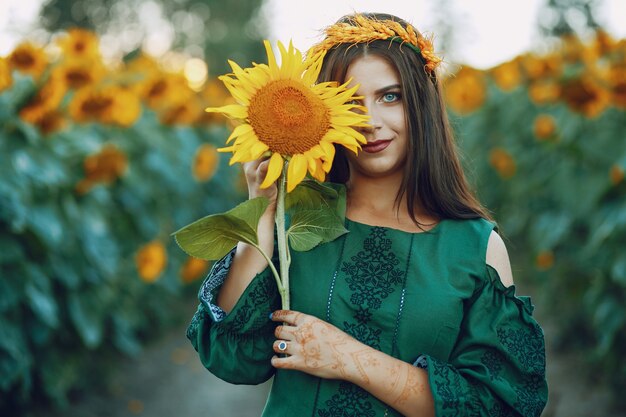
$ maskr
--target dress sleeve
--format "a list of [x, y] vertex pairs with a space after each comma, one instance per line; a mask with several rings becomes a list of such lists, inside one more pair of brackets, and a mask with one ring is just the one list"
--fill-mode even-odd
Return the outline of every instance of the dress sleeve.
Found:
[[476, 416], [507, 417], [511, 416], [538, 417], [545, 406], [548, 392], [545, 376], [545, 355], [543, 331], [532, 317], [533, 308], [528, 297], [515, 297], [513, 286], [507, 288], [503, 285], [496, 270], [487, 265], [486, 278], [466, 303], [459, 336], [447, 363], [424, 354], [437, 417], [460, 416]]
[[274, 330], [277, 324], [269, 319], [269, 314], [279, 308], [280, 300], [274, 276], [269, 268], [256, 275], [246, 289], [230, 313], [227, 314], [213, 302], [221, 287], [228, 272], [235, 250], [232, 251], [214, 265], [201, 286], [198, 295], [200, 302], [187, 331], [187, 337], [199, 355], [201, 362], [211, 373], [228, 382], [236, 384], [259, 384], [269, 379], [275, 373], [270, 361], [274, 353], [272, 346], [275, 339]]

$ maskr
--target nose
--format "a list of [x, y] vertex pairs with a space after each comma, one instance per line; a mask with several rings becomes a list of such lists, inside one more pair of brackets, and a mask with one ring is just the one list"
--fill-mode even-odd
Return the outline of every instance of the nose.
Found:
[[373, 106], [368, 106], [368, 114], [370, 118], [368, 122], [369, 126], [361, 128], [362, 133], [372, 133], [378, 129], [382, 128], [382, 122], [380, 116]]

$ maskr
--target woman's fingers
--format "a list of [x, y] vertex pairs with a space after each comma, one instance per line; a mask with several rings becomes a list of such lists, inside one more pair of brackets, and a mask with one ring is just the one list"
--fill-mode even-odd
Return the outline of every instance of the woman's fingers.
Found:
[[273, 312], [271, 316], [271, 320], [279, 322], [287, 323], [295, 326], [296, 325], [300, 324], [301, 321], [305, 319], [306, 315], [302, 313], [296, 311], [286, 310], [278, 310]]
[[271, 358], [271, 365], [277, 368], [288, 369], [294, 369], [295, 367], [295, 360], [292, 356], [280, 357], [276, 355]]
[[283, 340], [279, 339], [280, 340], [276, 340], [273, 344], [273, 350], [277, 353], [291, 355], [293, 350], [289, 349], [292, 347], [292, 342], [291, 342], [287, 340]]
[[296, 338], [294, 336], [297, 329], [295, 326], [290, 326], [280, 325], [282, 326], [277, 326], [274, 333], [277, 339], [281, 339], [292, 340]]

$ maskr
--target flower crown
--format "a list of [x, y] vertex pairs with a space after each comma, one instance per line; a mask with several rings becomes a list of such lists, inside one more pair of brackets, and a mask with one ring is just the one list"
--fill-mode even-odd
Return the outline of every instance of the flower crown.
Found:
[[337, 23], [324, 29], [326, 36], [324, 40], [315, 45], [309, 50], [309, 54], [314, 55], [320, 52], [329, 50], [338, 44], [347, 43], [368, 43], [375, 40], [388, 40], [400, 43], [402, 45], [406, 45], [422, 56], [426, 62], [425, 68], [431, 75], [442, 60], [435, 53], [431, 39], [425, 38], [410, 25], [403, 27], [399, 22], [387, 19], [381, 20], [369, 18], [361, 14], [357, 14], [350, 18], [350, 23], [344, 22]]

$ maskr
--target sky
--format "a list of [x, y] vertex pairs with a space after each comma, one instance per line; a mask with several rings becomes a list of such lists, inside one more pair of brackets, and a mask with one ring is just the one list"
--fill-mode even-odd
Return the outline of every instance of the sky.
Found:
[[[445, 61], [463, 62], [479, 68], [487, 68], [512, 58], [526, 51], [540, 48], [540, 40], [536, 23], [539, 17], [539, 7], [545, 0], [346, 0], [317, 0], [305, 2], [282, 0], [268, 0], [265, 12], [270, 18], [271, 39], [286, 42], [291, 38], [298, 49], [306, 49], [319, 39], [320, 29], [333, 23], [343, 15], [357, 11], [382, 12], [396, 15], [410, 22], [419, 30], [435, 35], [435, 48], [437, 52], [437, 32], [438, 20], [445, 19], [452, 22], [458, 29], [452, 34], [456, 39], [454, 51], [449, 51], [450, 57], [444, 55]], [[598, 11], [598, 19], [615, 37], [626, 38], [626, 0], [603, 0], [603, 5]], [[442, 16], [436, 5], [445, 2], [449, 3], [452, 16]]]
[[[440, 51], [437, 45], [438, 28], [443, 20], [453, 23], [452, 39], [454, 47], [442, 53], [447, 62], [461, 62], [480, 68], [488, 68], [530, 50], [540, 50], [541, 44], [536, 27], [540, 4], [546, 0], [325, 0], [312, 0], [305, 2], [289, 0], [267, 0], [262, 12], [270, 25], [270, 40], [288, 42], [291, 38], [298, 49], [305, 50], [319, 39], [320, 30], [336, 21], [341, 16], [356, 11], [375, 11], [395, 14], [410, 22], [421, 31], [435, 36], [435, 50]], [[0, 0], [0, 57], [10, 53], [14, 46], [27, 35], [43, 37], [45, 33], [36, 30], [38, 12], [44, 0]], [[598, 20], [616, 38], [626, 38], [626, 0], [603, 0], [598, 12]], [[146, 44], [156, 52], [163, 52], [171, 42], [167, 37], [174, 34], [163, 30], [165, 26], [161, 20], [155, 18], [158, 24], [146, 25], [147, 38], [154, 41]], [[437, 6], [444, 2], [449, 4], [450, 15], [443, 15]], [[112, 39], [113, 46], [119, 39]]]

